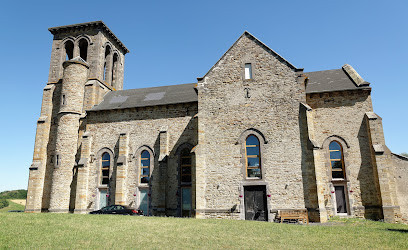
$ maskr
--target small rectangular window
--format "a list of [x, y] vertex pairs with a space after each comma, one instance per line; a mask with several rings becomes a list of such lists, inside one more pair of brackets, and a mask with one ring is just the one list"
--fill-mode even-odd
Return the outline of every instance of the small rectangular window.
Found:
[[252, 67], [251, 63], [246, 63], [245, 66], [245, 79], [252, 79]]
[[56, 160], [55, 161], [55, 165], [57, 168], [60, 164], [60, 161], [58, 153], [57, 155], [55, 155]]
[[62, 95], [62, 105], [64, 106], [66, 104], [66, 100], [65, 95]]

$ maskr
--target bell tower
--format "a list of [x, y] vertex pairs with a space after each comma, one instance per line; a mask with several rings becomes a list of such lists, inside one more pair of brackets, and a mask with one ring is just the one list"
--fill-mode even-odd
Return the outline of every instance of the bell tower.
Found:
[[89, 79], [95, 79], [99, 81], [112, 89], [119, 90], [123, 89], [124, 57], [129, 51], [123, 44], [102, 21], [91, 22], [64, 26], [49, 28], [49, 30], [54, 36], [52, 48], [51, 60], [49, 76], [49, 82], [56, 82], [63, 77], [63, 69], [62, 62], [72, 59], [79, 56], [89, 64]]
[[38, 119], [33, 159], [33, 163], [30, 167], [26, 212], [39, 212], [46, 210], [53, 212], [68, 212], [72, 202], [72, 190], [73, 171], [78, 159], [79, 139], [83, 132], [86, 122], [86, 111], [102, 101], [103, 97], [107, 92], [123, 89], [124, 64], [124, 57], [129, 51], [105, 24], [101, 21], [92, 22], [49, 28], [49, 31], [54, 35], [53, 39], [48, 83], [44, 89], [40, 118]]

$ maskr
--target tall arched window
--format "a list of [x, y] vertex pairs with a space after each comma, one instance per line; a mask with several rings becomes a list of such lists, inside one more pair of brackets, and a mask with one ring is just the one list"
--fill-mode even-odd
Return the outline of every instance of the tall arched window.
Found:
[[74, 43], [72, 41], [68, 40], [69, 41], [65, 42], [65, 47], [64, 45], [65, 51], [65, 60], [71, 60], [73, 57], [74, 47]]
[[118, 54], [115, 53], [113, 56], [112, 71], [112, 78], [111, 85], [114, 87], [116, 87], [116, 76], [118, 61]]
[[187, 149], [185, 149], [181, 152], [180, 156], [181, 162], [180, 166], [181, 180], [182, 183], [191, 183], [192, 180], [191, 175], [191, 162], [192, 158], [189, 150]]
[[181, 208], [181, 216], [184, 217], [190, 217], [192, 214], [192, 189], [191, 191], [192, 183], [192, 156], [189, 148], [186, 148], [181, 151], [180, 156], [180, 174]]
[[329, 145], [330, 161], [332, 176], [333, 179], [345, 179], [344, 169], [344, 165], [343, 152], [341, 145], [337, 142], [336, 141], [332, 141]]
[[246, 140], [246, 146], [245, 144], [246, 154], [246, 165], [247, 177], [257, 178], [261, 178], [261, 162], [260, 149], [260, 145], [259, 141], [257, 137], [253, 135], [249, 135]]
[[106, 152], [102, 154], [101, 163], [100, 185], [108, 185], [109, 183], [110, 162], [110, 154]]
[[142, 151], [140, 161], [140, 183], [149, 183], [150, 171], [150, 154], [147, 150], [143, 150], [145, 151]]
[[80, 56], [83, 60], [87, 61], [88, 44], [87, 40], [83, 38], [83, 39], [80, 40], [78, 44], [79, 46]]
[[106, 46], [105, 51], [105, 55], [104, 72], [104, 78], [103, 76], [104, 81], [107, 81], [108, 79], [108, 70], [109, 72], [108, 66], [108, 62], [109, 56], [111, 52], [111, 50], [109, 46]]

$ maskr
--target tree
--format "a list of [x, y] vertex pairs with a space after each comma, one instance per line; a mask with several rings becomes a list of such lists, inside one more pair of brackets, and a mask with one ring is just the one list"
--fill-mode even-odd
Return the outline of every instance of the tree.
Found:
[[408, 157], [408, 153], [404, 152], [400, 154], [403, 156]]

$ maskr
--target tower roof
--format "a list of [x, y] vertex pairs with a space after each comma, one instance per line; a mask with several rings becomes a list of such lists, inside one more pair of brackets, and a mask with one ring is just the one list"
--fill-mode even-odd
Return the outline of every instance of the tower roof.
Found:
[[107, 36], [109, 37], [117, 43], [122, 50], [123, 50], [124, 54], [129, 53], [129, 51], [126, 47], [115, 35], [106, 25], [103, 21], [94, 21], [92, 22], [81, 23], [75, 24], [62, 26], [54, 27], [49, 28], [48, 30], [54, 35], [64, 31], [81, 28], [94, 26], [95, 27], [99, 28], [105, 32], [106, 32]]

